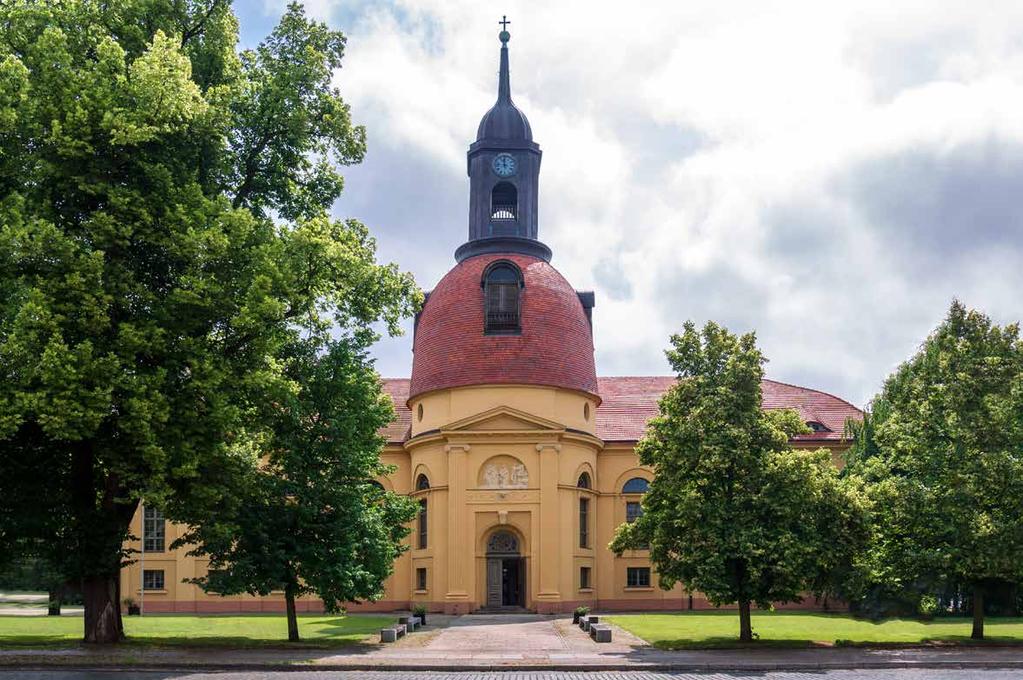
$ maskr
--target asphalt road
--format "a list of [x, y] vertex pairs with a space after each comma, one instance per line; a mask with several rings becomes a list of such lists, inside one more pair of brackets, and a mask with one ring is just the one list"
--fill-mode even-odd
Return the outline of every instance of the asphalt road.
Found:
[[581, 672], [529, 671], [444, 673], [440, 672], [368, 672], [364, 671], [340, 672], [308, 671], [266, 672], [251, 671], [241, 672], [216, 672], [112, 670], [79, 671], [69, 670], [39, 671], [0, 671], [0, 680], [297, 680], [650, 680], [917, 680], [1023, 680], [1023, 670], [936, 669], [866, 669], [810, 672], [765, 672], [689, 673], [607, 672]]

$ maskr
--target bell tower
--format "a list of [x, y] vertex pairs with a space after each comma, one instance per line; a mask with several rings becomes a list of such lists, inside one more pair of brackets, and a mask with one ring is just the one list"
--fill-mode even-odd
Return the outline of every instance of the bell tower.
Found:
[[532, 132], [527, 118], [511, 101], [508, 43], [511, 35], [506, 29], [508, 22], [505, 17], [502, 21], [498, 94], [496, 103], [480, 120], [476, 141], [470, 146], [467, 156], [467, 168], [470, 181], [469, 240], [456, 250], [455, 257], [459, 262], [471, 256], [489, 253], [520, 253], [535, 256], [550, 261], [551, 250], [538, 239], [538, 180], [541, 158], [540, 148], [532, 139]]

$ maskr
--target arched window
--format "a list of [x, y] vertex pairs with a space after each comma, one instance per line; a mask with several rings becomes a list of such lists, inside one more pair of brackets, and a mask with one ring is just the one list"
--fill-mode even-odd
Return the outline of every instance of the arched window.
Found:
[[591, 487], [591, 481], [590, 476], [588, 472], [584, 472], [580, 474], [577, 483], [577, 488], [590, 489]]
[[647, 492], [649, 487], [649, 482], [645, 479], [637, 477], [628, 480], [623, 486], [622, 491], [623, 494], [643, 494]]
[[430, 486], [429, 480], [425, 474], [420, 474], [417, 478], [415, 487], [417, 491], [428, 490]]
[[513, 534], [503, 531], [495, 532], [488, 540], [487, 545], [487, 554], [518, 554], [519, 550], [518, 540]]
[[485, 273], [483, 282], [485, 305], [485, 333], [490, 334], [501, 334], [516, 333], [520, 331], [520, 292], [522, 285], [521, 274], [515, 266], [508, 262], [497, 262], [490, 266]]
[[517, 217], [517, 189], [513, 184], [506, 182], [501, 182], [494, 186], [491, 196], [491, 219], [498, 220], [515, 220]]

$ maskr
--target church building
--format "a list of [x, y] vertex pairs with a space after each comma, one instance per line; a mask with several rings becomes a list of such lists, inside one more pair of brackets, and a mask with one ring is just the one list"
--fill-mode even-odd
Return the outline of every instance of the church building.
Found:
[[[397, 561], [381, 601], [351, 606], [352, 611], [402, 610], [421, 603], [431, 611], [455, 614], [486, 610], [567, 612], [582, 604], [601, 610], [675, 610], [709, 606], [698, 594], [660, 590], [645, 549], [614, 556], [607, 548], [617, 525], [636, 519], [653, 472], [639, 464], [634, 448], [674, 377], [597, 377], [593, 338], [594, 293], [576, 290], [552, 264], [552, 252], [539, 238], [538, 212], [542, 153], [525, 115], [512, 102], [509, 70], [508, 31], [502, 31], [497, 102], [483, 117], [468, 152], [469, 198], [468, 240], [454, 251], [455, 266], [432, 288], [415, 322], [411, 378], [384, 379], [384, 389], [393, 399], [398, 418], [385, 430], [384, 462], [397, 468], [391, 476], [377, 480], [387, 489], [414, 497], [421, 507], [406, 552]], [[168, 548], [178, 532], [156, 509], [139, 511], [131, 530], [145, 541], [145, 559], [122, 570], [122, 592], [144, 600], [145, 611], [282, 611], [284, 597], [210, 596], [183, 580], [204, 574], [205, 562]], [[844, 400], [820, 391], [767, 380], [763, 384], [763, 409], [795, 408], [813, 432], [794, 439], [793, 446], [830, 449], [837, 463], [849, 443], [844, 437], [845, 420], [861, 418], [860, 411]], [[321, 603], [311, 597], [299, 601], [299, 611], [318, 611]]]

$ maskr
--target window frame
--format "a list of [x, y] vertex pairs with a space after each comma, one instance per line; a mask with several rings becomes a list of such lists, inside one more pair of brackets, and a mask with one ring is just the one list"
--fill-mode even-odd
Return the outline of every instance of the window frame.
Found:
[[424, 567], [416, 567], [416, 590], [424, 592], [428, 590], [427, 583], [428, 585], [428, 580], [427, 569]]
[[428, 500], [424, 498], [419, 500], [420, 511], [417, 517], [418, 526], [417, 527], [417, 549], [422, 550], [428, 549]]
[[626, 588], [651, 588], [652, 579], [650, 566], [628, 566], [626, 569]]
[[160, 509], [147, 505], [143, 507], [142, 530], [142, 547], [144, 553], [162, 553], [166, 551], [166, 519]]
[[[650, 481], [645, 478], [636, 476], [638, 477], [632, 477], [623, 484], [621, 493], [624, 495], [641, 495], [647, 493], [649, 489]], [[642, 490], [637, 490], [635, 487], [634, 482], [638, 482], [643, 486]], [[630, 485], [634, 487], [630, 489]]]
[[[522, 299], [525, 286], [521, 269], [513, 262], [506, 260], [495, 260], [487, 265], [481, 278], [481, 287], [483, 291], [483, 319], [484, 335], [492, 336], [509, 335], [519, 335], [522, 331]], [[499, 286], [514, 292], [514, 304], [507, 304], [509, 308], [514, 306], [514, 312], [503, 310], [491, 312], [492, 300], [495, 296], [502, 297], [496, 290], [492, 295], [491, 286]], [[512, 275], [513, 281], [503, 280], [499, 281], [491, 280], [500, 270], [508, 270]], [[508, 316], [514, 313], [514, 322], [497, 318], [501, 316]], [[503, 299], [498, 304], [503, 304]]]
[[[144, 569], [142, 572], [142, 591], [166, 591], [166, 579], [165, 570], [161, 569]], [[148, 577], [152, 575], [152, 584], [149, 583]], [[158, 585], [156, 585], [158, 574]]]
[[581, 566], [579, 573], [579, 590], [593, 590], [592, 579], [592, 568], [589, 566]]
[[579, 548], [584, 549], [590, 549], [589, 512], [590, 499], [581, 495], [579, 499], [578, 515], [579, 527]]

